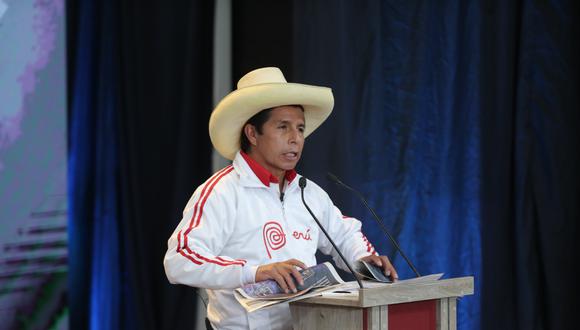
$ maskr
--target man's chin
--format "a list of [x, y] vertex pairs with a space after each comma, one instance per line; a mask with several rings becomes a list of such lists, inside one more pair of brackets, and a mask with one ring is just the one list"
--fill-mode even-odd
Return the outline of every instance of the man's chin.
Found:
[[294, 161], [296, 162], [285, 162], [283, 166], [282, 167], [285, 171], [289, 171], [294, 170], [297, 165], [298, 161]]

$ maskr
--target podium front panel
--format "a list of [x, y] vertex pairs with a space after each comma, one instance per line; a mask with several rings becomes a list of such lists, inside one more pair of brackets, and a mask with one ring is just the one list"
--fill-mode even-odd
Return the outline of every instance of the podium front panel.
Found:
[[316, 304], [300, 302], [295, 302], [290, 305], [294, 323], [292, 327], [296, 330], [319, 329], [333, 330], [346, 329], [379, 330], [456, 330], [456, 297], [445, 298], [413, 302], [369, 307], [364, 308], [344, 306]]
[[473, 294], [473, 276], [426, 282], [411, 282], [388, 285], [371, 289], [365, 288], [347, 295], [329, 295], [309, 298], [289, 303], [294, 323], [294, 329], [327, 329], [331, 330], [348, 329], [356, 329], [373, 330], [377, 329], [402, 330], [455, 330], [457, 314], [456, 307], [457, 297]]

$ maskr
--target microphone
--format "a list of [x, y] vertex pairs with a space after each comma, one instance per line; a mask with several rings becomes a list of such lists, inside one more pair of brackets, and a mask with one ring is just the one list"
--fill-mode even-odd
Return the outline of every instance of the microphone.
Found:
[[308, 181], [305, 177], [301, 176], [299, 180], [299, 185], [301, 192], [302, 201], [306, 208], [313, 218], [326, 237], [330, 242], [339, 255], [342, 260], [348, 268], [349, 270], [355, 278], [360, 288], [363, 289], [363, 285], [359, 278], [355, 274], [355, 273], [350, 264], [343, 255], [329, 235], [311, 210], [307, 204], [304, 198], [304, 190]]
[[357, 195], [365, 206], [372, 214], [375, 220], [379, 225], [384, 233], [390, 240], [393, 245], [399, 253], [405, 260], [417, 277], [421, 277], [419, 273], [411, 262], [404, 253], [396, 241], [388, 231], [383, 223], [375, 212], [368, 204], [362, 194], [353, 188], [344, 183], [334, 175], [328, 171], [327, 178], [336, 184], [345, 188], [351, 191]]

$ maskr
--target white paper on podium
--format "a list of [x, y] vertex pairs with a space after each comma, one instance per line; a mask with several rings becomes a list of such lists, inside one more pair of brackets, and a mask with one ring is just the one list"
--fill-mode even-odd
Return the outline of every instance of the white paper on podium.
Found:
[[432, 274], [419, 277], [411, 278], [410, 279], [400, 280], [396, 282], [392, 283], [392, 285], [395, 285], [405, 283], [424, 283], [436, 281], [440, 279], [444, 274], [445, 273], [439, 273], [435, 274]]
[[[436, 274], [432, 274], [419, 277], [402, 280], [398, 280], [397, 282], [387, 283], [378, 282], [374, 281], [362, 281], [364, 288], [376, 288], [397, 285], [408, 283], [428, 283], [433, 282], [438, 280], [442, 277], [444, 273], [438, 273]], [[343, 284], [339, 286], [337, 290], [322, 292], [320, 296], [329, 297], [338, 297], [336, 296], [345, 297], [358, 296], [358, 292], [359, 286], [356, 281], [351, 281]]]

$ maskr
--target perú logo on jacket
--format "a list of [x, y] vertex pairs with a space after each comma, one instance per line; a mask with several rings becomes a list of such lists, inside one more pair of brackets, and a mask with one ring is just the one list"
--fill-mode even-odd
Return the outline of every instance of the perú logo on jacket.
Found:
[[286, 243], [286, 236], [281, 226], [278, 222], [274, 221], [268, 221], [263, 227], [263, 239], [267, 253], [269, 258], [272, 259], [271, 255], [270, 250], [277, 250], [283, 247]]

